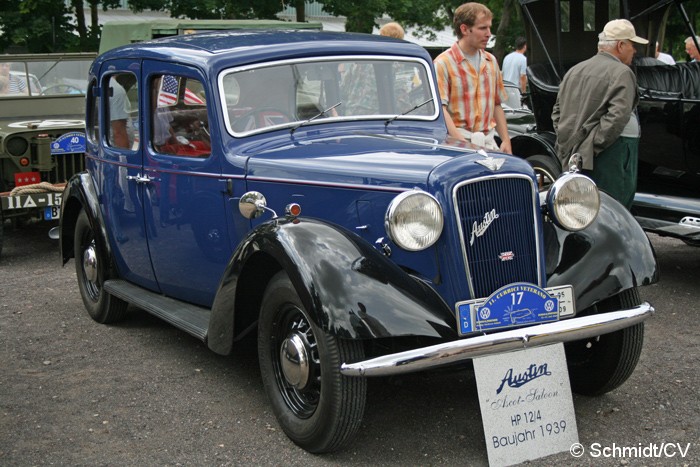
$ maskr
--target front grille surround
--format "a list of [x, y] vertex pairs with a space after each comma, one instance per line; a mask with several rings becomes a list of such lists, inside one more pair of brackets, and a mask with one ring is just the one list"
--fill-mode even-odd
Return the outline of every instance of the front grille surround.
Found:
[[[492, 292], [505, 285], [516, 282], [527, 282], [543, 286], [542, 281], [540, 253], [541, 225], [539, 218], [539, 196], [533, 180], [525, 174], [500, 174], [465, 180], [454, 187], [452, 196], [465, 268], [465, 272], [471, 298], [481, 298], [489, 296]], [[484, 222], [484, 216], [493, 211], [499, 216], [485, 228], [482, 236], [475, 237], [474, 243], [470, 245], [473, 227]], [[498, 256], [504, 253], [513, 253], [513, 259], [503, 260]]]

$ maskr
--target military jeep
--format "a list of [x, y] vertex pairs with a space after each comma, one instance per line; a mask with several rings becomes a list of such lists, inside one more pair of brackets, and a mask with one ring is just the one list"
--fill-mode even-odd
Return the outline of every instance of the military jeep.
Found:
[[22, 224], [32, 219], [51, 221], [59, 218], [62, 192], [66, 182], [72, 175], [84, 169], [85, 137], [84, 131], [85, 95], [89, 68], [95, 57], [94, 53], [65, 54], [0, 55], [0, 85], [0, 116], [0, 254], [2, 250], [3, 229], [6, 223]]

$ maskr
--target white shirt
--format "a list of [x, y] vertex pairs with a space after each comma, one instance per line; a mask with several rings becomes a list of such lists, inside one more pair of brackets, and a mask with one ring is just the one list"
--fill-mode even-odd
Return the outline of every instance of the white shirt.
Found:
[[515, 84], [519, 86], [521, 77], [526, 74], [527, 63], [527, 59], [524, 54], [517, 52], [511, 52], [504, 58], [502, 70], [503, 72], [503, 80]]
[[659, 60], [669, 65], [673, 65], [676, 63], [674, 59], [671, 55], [661, 52], [660, 52], [657, 58]]

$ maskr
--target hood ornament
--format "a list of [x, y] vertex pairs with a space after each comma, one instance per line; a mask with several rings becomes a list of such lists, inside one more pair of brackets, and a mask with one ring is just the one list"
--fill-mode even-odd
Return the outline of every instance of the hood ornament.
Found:
[[492, 171], [498, 171], [502, 167], [505, 162], [505, 158], [496, 158], [489, 156], [482, 148], [476, 152], [486, 159], [481, 160], [477, 160], [476, 163], [481, 165], [487, 168]]

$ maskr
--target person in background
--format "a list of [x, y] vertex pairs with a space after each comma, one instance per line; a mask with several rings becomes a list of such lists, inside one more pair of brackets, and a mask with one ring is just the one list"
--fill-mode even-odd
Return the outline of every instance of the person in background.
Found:
[[110, 78], [110, 86], [112, 90], [112, 94], [110, 98], [110, 119], [111, 123], [110, 140], [110, 144], [114, 146], [127, 149], [131, 147], [129, 134], [128, 130], [131, 106], [125, 90], [117, 81], [115, 78]]
[[0, 95], [5, 95], [8, 93], [9, 81], [7, 77], [5, 76], [0, 76]]
[[474, 2], [462, 4], [455, 10], [453, 24], [457, 39], [450, 49], [439, 55], [434, 61], [440, 95], [449, 135], [461, 141], [465, 141], [494, 150], [500, 149], [495, 140], [495, 132], [501, 137], [500, 150], [512, 155], [511, 144], [505, 114], [501, 104], [508, 99], [496, 58], [485, 50], [491, 34], [492, 12], [484, 5]]
[[693, 62], [700, 60], [700, 54], [696, 45], [695, 42], [696, 41], [700, 42], [700, 37], [696, 36], [694, 41], [692, 35], [685, 39], [685, 52], [689, 55]]
[[527, 48], [527, 43], [525, 37], [518, 37], [515, 42], [515, 50], [504, 57], [502, 69], [504, 81], [510, 82], [519, 86], [522, 93], [526, 93], [527, 79], [526, 75], [527, 63], [527, 59], [525, 55]]
[[7, 85], [6, 94], [28, 94], [27, 86], [25, 81], [10, 73], [11, 67], [11, 63], [4, 62], [0, 64], [0, 76], [1, 76], [7, 79]]
[[404, 30], [401, 25], [395, 22], [389, 22], [379, 29], [379, 34], [383, 36], [394, 37], [392, 38], [403, 39], [404, 37]]
[[656, 54], [655, 52], [656, 59], [664, 63], [664, 64], [673, 65], [676, 63], [674, 59], [671, 55], [664, 53], [660, 51], [660, 46], [659, 42], [656, 42]]
[[638, 101], [636, 77], [630, 66], [635, 54], [635, 44], [648, 44], [647, 40], [637, 36], [633, 24], [627, 20], [617, 19], [607, 23], [599, 35], [598, 54], [572, 67], [563, 78], [553, 110], [552, 119], [557, 138], [555, 148], [564, 168], [568, 167], [570, 157], [578, 152], [583, 158], [583, 173], [590, 176], [601, 189], [630, 209], [636, 189], [640, 125], [635, 111]]

